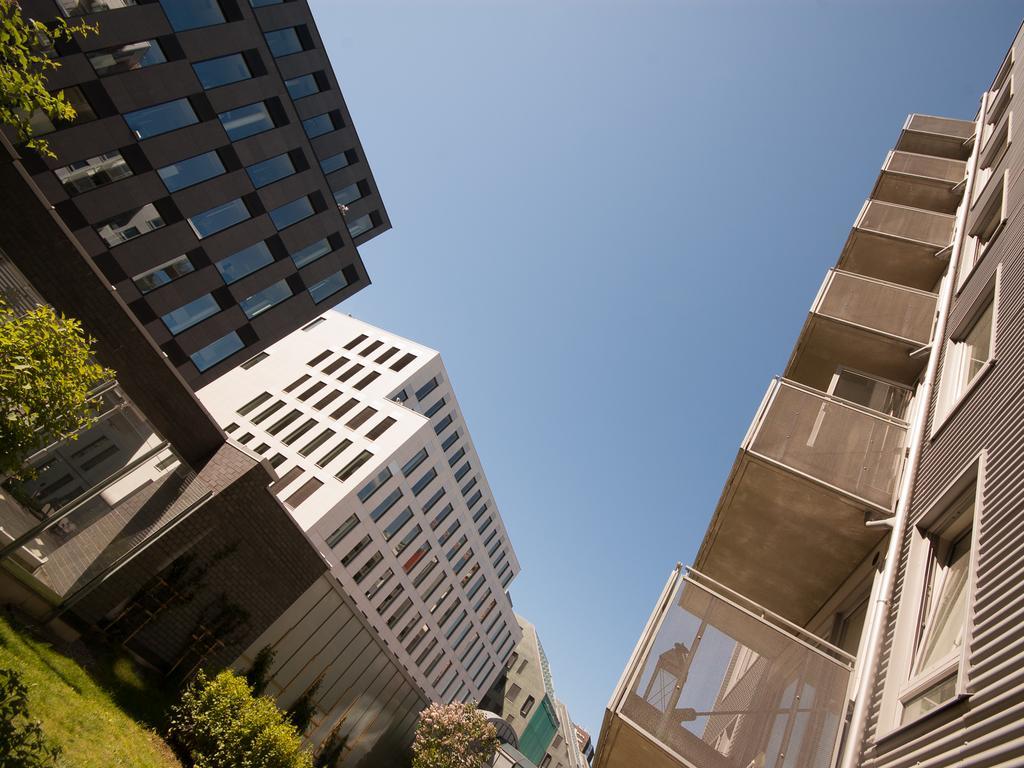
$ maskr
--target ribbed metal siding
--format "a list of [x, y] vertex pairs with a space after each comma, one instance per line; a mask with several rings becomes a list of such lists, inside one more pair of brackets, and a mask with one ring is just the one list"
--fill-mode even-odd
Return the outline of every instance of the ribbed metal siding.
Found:
[[[982, 511], [976, 527], [978, 555], [967, 670], [971, 698], [877, 743], [879, 710], [892, 647], [895, 616], [891, 616], [885, 639], [863, 763], [874, 768], [1021, 765], [1024, 761], [1024, 661], [1024, 489], [1024, 179], [1024, 141], [1017, 137], [991, 179], [1010, 167], [1006, 226], [954, 302], [948, 328], [957, 329], [989, 289], [997, 268], [1002, 265], [996, 333], [996, 363], [923, 451], [911, 509], [912, 524], [919, 519], [954, 478], [984, 448], [987, 452]], [[909, 551], [903, 547], [893, 605], [899, 607]], [[1024, 101], [1015, 96], [1009, 108], [1024, 117]], [[969, 227], [980, 212], [980, 204], [969, 214]], [[1024, 77], [1018, 64], [1018, 79]]]

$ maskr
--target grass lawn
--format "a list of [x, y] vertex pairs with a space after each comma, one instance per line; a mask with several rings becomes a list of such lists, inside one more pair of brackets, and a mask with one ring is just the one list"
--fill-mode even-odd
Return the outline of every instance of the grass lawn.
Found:
[[45, 734], [63, 747], [62, 764], [68, 768], [182, 768], [171, 751], [153, 729], [161, 727], [169, 700], [129, 658], [110, 655], [90, 659], [87, 669], [71, 658], [55, 651], [50, 645], [27, 632], [8, 617], [0, 614], [0, 666], [16, 669], [29, 688], [29, 711], [32, 718], [40, 720]]

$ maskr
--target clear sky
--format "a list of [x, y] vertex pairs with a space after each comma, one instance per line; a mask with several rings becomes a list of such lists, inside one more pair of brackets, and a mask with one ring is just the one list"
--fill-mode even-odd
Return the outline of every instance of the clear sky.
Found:
[[556, 690], [575, 718], [596, 737], [607, 701], [672, 566], [692, 561], [745, 431], [773, 375], [780, 373], [813, 300], [909, 111], [971, 119], [1022, 18], [1023, 5], [1017, 2], [923, 0], [919, 2], [558, 0], [312, 0], [313, 9], [394, 227], [360, 250], [374, 284], [341, 306], [345, 312], [440, 350], [523, 568], [510, 590], [517, 609], [535, 623], [550, 659]]

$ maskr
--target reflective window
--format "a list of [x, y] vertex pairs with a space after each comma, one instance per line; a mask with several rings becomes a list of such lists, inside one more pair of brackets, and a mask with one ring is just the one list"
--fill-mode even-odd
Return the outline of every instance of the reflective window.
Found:
[[161, 317], [171, 334], [177, 334], [220, 311], [220, 307], [211, 294], [206, 294], [166, 314]]
[[147, 40], [113, 47], [87, 53], [90, 64], [98, 75], [105, 75], [134, 70], [166, 62], [166, 58], [157, 40]]
[[259, 188], [295, 173], [294, 165], [289, 155], [284, 153], [246, 167], [246, 171], [255, 188]]
[[318, 303], [348, 286], [349, 282], [341, 272], [337, 272], [309, 286], [309, 292], [315, 303]]
[[407, 477], [428, 457], [428, 452], [426, 448], [421, 448], [402, 468], [403, 476]]
[[221, 123], [231, 140], [234, 141], [269, 130], [275, 127], [274, 122], [263, 102], [254, 103], [218, 114]]
[[134, 277], [133, 282], [141, 293], [146, 293], [166, 284], [183, 275], [193, 272], [194, 268], [187, 256], [181, 256], [173, 260]]
[[315, 214], [313, 207], [308, 195], [294, 200], [270, 211], [269, 217], [279, 231]]
[[174, 31], [181, 31], [223, 23], [225, 20], [219, 4], [216, 0], [160, 0], [161, 5]]
[[254, 294], [238, 303], [249, 319], [253, 318], [288, 298], [293, 294], [286, 280], [281, 280]]
[[326, 174], [348, 166], [351, 161], [347, 152], [333, 155], [320, 161], [321, 170]]
[[265, 242], [261, 241], [218, 261], [215, 265], [226, 283], [229, 284], [242, 278], [273, 262], [273, 256]]
[[347, 222], [347, 226], [351, 237], [356, 237], [368, 231], [374, 227], [370, 214], [366, 214]]
[[177, 100], [126, 113], [123, 116], [128, 126], [134, 133], [138, 139], [144, 139], [200, 122], [187, 98]]
[[280, 57], [301, 51], [303, 50], [303, 45], [297, 33], [297, 28], [293, 27], [270, 31], [265, 33], [265, 38], [268, 46], [271, 52], [274, 57]]
[[336, 478], [342, 481], [346, 480], [352, 475], [374, 455], [367, 451], [362, 451], [358, 456], [351, 461], [336, 474]]
[[330, 132], [335, 130], [332, 118], [329, 113], [324, 113], [302, 121], [303, 127], [308, 137], [313, 138]]
[[357, 183], [355, 183], [333, 192], [334, 200], [340, 205], [346, 205], [360, 199], [363, 195]]
[[118, 150], [109, 153], [82, 160], [54, 170], [65, 189], [70, 193], [81, 193], [102, 186], [132, 175], [132, 171]]
[[438, 385], [438, 381], [436, 377], [433, 377], [416, 391], [415, 394], [417, 401], [421, 401], [433, 391]]
[[238, 198], [188, 218], [189, 223], [198, 238], [202, 239], [250, 218], [250, 214], [242, 199]]
[[317, 241], [298, 250], [291, 254], [291, 258], [297, 267], [301, 267], [312, 262], [325, 255], [331, 251], [331, 247], [327, 239], [323, 239]]
[[371, 480], [362, 488], [358, 491], [357, 496], [361, 502], [365, 502], [385, 483], [392, 477], [392, 473], [389, 468], [385, 468], [375, 477]]
[[238, 351], [244, 348], [244, 344], [236, 332], [233, 331], [199, 350], [190, 356], [200, 373], [204, 371]]
[[68, 16], [78, 16], [137, 5], [135, 0], [103, 0], [100, 3], [95, 0], [59, 0], [60, 6]]
[[195, 63], [192, 68], [204, 89], [209, 89], [251, 78], [251, 73], [242, 54], [238, 53]]
[[96, 226], [97, 233], [104, 241], [108, 247], [113, 247], [119, 244], [135, 238], [156, 229], [162, 228], [166, 224], [153, 204], [148, 204], [138, 209], [121, 214]]
[[320, 86], [313, 74], [306, 74], [285, 81], [285, 85], [291, 98], [294, 100], [320, 92]]
[[158, 169], [158, 173], [169, 191], [173, 192], [198, 183], [225, 173], [225, 169], [216, 150], [180, 161]]
[[250, 0], [250, 5], [253, 7], [260, 7], [283, 3], [285, 0]]

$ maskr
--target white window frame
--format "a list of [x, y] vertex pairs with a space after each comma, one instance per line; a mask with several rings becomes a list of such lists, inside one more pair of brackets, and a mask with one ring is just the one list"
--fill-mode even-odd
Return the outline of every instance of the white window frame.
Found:
[[[957, 278], [956, 289], [959, 294], [1004, 228], [1008, 217], [1007, 203], [1009, 188], [1009, 169], [1007, 168], [996, 180], [988, 179], [982, 194], [975, 203], [976, 205], [983, 197], [988, 199], [975, 217], [973, 225], [966, 233], [957, 266]], [[999, 222], [983, 244], [980, 238], [982, 230], [981, 224], [988, 221], [992, 214], [998, 214]], [[990, 191], [999, 188], [998, 192]]]
[[[908, 562], [904, 576], [902, 593], [897, 608], [891, 656], [883, 689], [879, 735], [883, 736], [914, 725], [970, 696], [971, 692], [967, 661], [973, 637], [971, 618], [975, 599], [978, 552], [978, 534], [984, 514], [983, 495], [985, 484], [986, 451], [981, 450], [957, 475], [908, 532]], [[921, 672], [913, 674], [925, 604], [925, 590], [936, 536], [958, 539], [968, 529], [971, 533], [963, 641], [957, 653]], [[901, 722], [905, 703], [947, 678], [953, 672], [956, 676], [955, 695], [934, 709], [906, 722]], [[955, 514], [956, 504], [973, 485], [974, 489], [974, 506], [971, 518], [965, 521], [963, 512]], [[945, 534], [952, 529], [955, 533]]]
[[[951, 333], [947, 335], [932, 421], [930, 440], [934, 438], [984, 378], [996, 362], [998, 351], [997, 346], [999, 315], [999, 302], [1002, 265], [998, 266], [989, 288], [982, 291], [971, 310]], [[990, 305], [992, 310], [988, 359], [970, 381], [962, 382], [960, 372], [964, 363], [962, 341]]]

